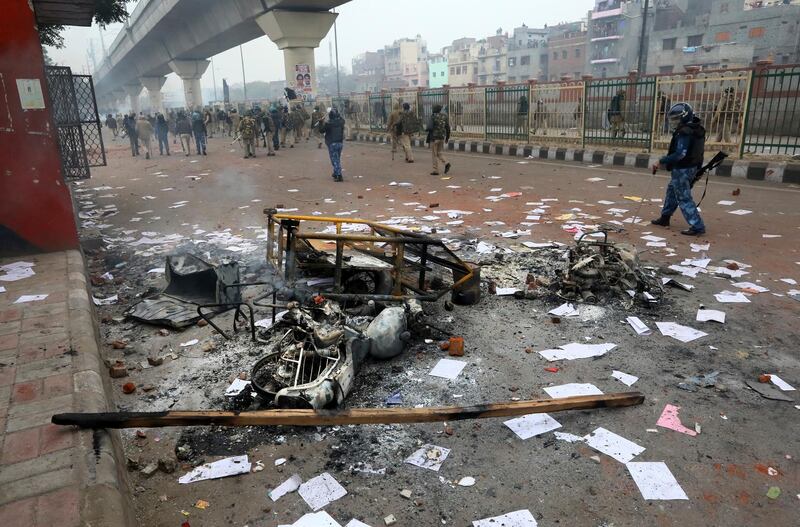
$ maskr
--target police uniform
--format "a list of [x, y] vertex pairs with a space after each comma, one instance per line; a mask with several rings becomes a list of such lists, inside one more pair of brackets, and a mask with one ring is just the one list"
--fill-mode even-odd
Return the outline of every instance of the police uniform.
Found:
[[238, 130], [245, 152], [244, 158], [255, 157], [255, 140], [256, 122], [251, 116], [247, 115], [240, 120]]

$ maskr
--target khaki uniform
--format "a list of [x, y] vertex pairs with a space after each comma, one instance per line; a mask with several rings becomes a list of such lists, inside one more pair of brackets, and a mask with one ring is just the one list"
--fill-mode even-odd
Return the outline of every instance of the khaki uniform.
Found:
[[389, 116], [387, 126], [387, 130], [389, 133], [391, 138], [392, 154], [396, 153], [399, 142], [399, 136], [396, 132], [396, 125], [400, 122], [401, 112], [399, 109], [395, 109]]
[[149, 121], [145, 117], [140, 117], [136, 123], [136, 131], [139, 143], [146, 151], [146, 159], [150, 157], [152, 145], [153, 128]]
[[319, 131], [319, 122], [323, 119], [324, 115], [322, 111], [313, 111], [311, 118], [311, 136], [313, 136], [318, 143], [318, 147], [322, 149], [323, 140], [322, 136]]
[[731, 131], [738, 132], [739, 110], [739, 105], [734, 92], [730, 91], [723, 94], [723, 98], [715, 107], [711, 121], [711, 130], [716, 130], [716, 142], [723, 142], [727, 143], [731, 142]]
[[252, 117], [246, 116], [240, 120], [238, 129], [237, 130], [240, 136], [245, 152], [245, 158], [255, 156], [255, 136], [256, 122]]

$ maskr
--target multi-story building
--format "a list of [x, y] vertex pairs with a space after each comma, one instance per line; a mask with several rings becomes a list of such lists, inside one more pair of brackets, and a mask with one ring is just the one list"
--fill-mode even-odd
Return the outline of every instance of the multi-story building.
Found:
[[475, 38], [462, 38], [453, 41], [449, 49], [448, 58], [448, 78], [450, 86], [465, 86], [469, 84], [477, 84], [478, 80], [478, 51], [480, 47]]
[[480, 46], [478, 52], [478, 83], [482, 85], [493, 84], [499, 81], [507, 81], [508, 73], [507, 47], [508, 35], [502, 33], [502, 29], [498, 29], [496, 35], [488, 37], [479, 42]]
[[530, 28], [523, 24], [521, 27], [515, 28], [512, 37], [508, 40], [507, 58], [508, 62], [507, 73], [509, 83], [520, 83], [529, 80], [547, 80], [548, 56], [547, 48], [549, 29], [542, 29]]
[[428, 53], [426, 43], [418, 34], [415, 39], [406, 38], [397, 40], [392, 44], [384, 48], [385, 70], [385, 75], [388, 85], [398, 85], [400, 80], [404, 86], [411, 87], [426, 86], [428, 78], [427, 57]]
[[549, 60], [545, 71], [547, 78], [551, 81], [556, 81], [566, 77], [579, 80], [586, 70], [587, 31], [585, 22], [571, 22], [549, 28], [550, 33], [548, 37], [546, 52]]
[[428, 82], [428, 87], [433, 88], [439, 88], [448, 83], [449, 72], [448, 67], [448, 52], [449, 48], [444, 48], [442, 53], [430, 54], [428, 57], [428, 71], [429, 75]]
[[768, 59], [777, 64], [796, 63], [800, 58], [800, 2], [784, 3], [757, 2], [752, 0], [734, 2], [730, 0], [672, 0], [658, 4], [653, 28], [649, 33], [649, 40], [646, 72], [651, 73], [661, 73], [684, 72], [687, 67], [698, 66], [704, 69], [725, 69], [750, 66], [760, 59]]
[[[644, 11], [644, 0], [595, 0], [595, 7], [589, 12], [588, 23], [588, 36], [589, 40], [586, 55], [586, 71], [596, 77], [608, 77], [623, 76], [637, 68], [641, 27]], [[652, 27], [651, 23], [654, 18], [654, 0], [649, 0], [651, 8], [648, 15], [648, 27]], [[671, 0], [660, 0], [660, 2], [668, 2]], [[700, 3], [705, 0], [695, 0]]]
[[384, 55], [385, 51], [383, 49], [373, 52], [369, 51], [356, 56], [352, 61], [352, 69], [356, 84], [356, 91], [363, 92], [370, 91], [375, 92], [380, 91], [384, 85], [385, 75], [385, 59]]

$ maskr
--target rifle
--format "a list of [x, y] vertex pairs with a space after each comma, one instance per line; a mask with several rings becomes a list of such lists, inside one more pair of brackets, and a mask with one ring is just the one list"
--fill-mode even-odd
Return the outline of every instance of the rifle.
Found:
[[235, 143], [240, 142], [241, 136], [240, 132], [236, 132], [236, 134], [235, 134], [232, 142], [231, 143], [232, 146]]
[[702, 195], [697, 205], [699, 207], [706, 195], [708, 187], [709, 177], [709, 171], [714, 169], [720, 165], [729, 155], [724, 152], [720, 151], [705, 165], [698, 170], [690, 184], [690, 189], [706, 174], [706, 184]]

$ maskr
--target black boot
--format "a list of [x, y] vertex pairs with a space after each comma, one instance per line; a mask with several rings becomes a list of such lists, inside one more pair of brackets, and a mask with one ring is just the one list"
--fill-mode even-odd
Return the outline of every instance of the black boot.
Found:
[[681, 231], [682, 236], [683, 235], [692, 236], [700, 236], [705, 234], [705, 229], [700, 230], [693, 227], [689, 227], [691, 228]]
[[670, 225], [670, 217], [668, 216], [660, 216], [659, 218], [651, 220], [651, 224], [660, 226], [667, 227]]

